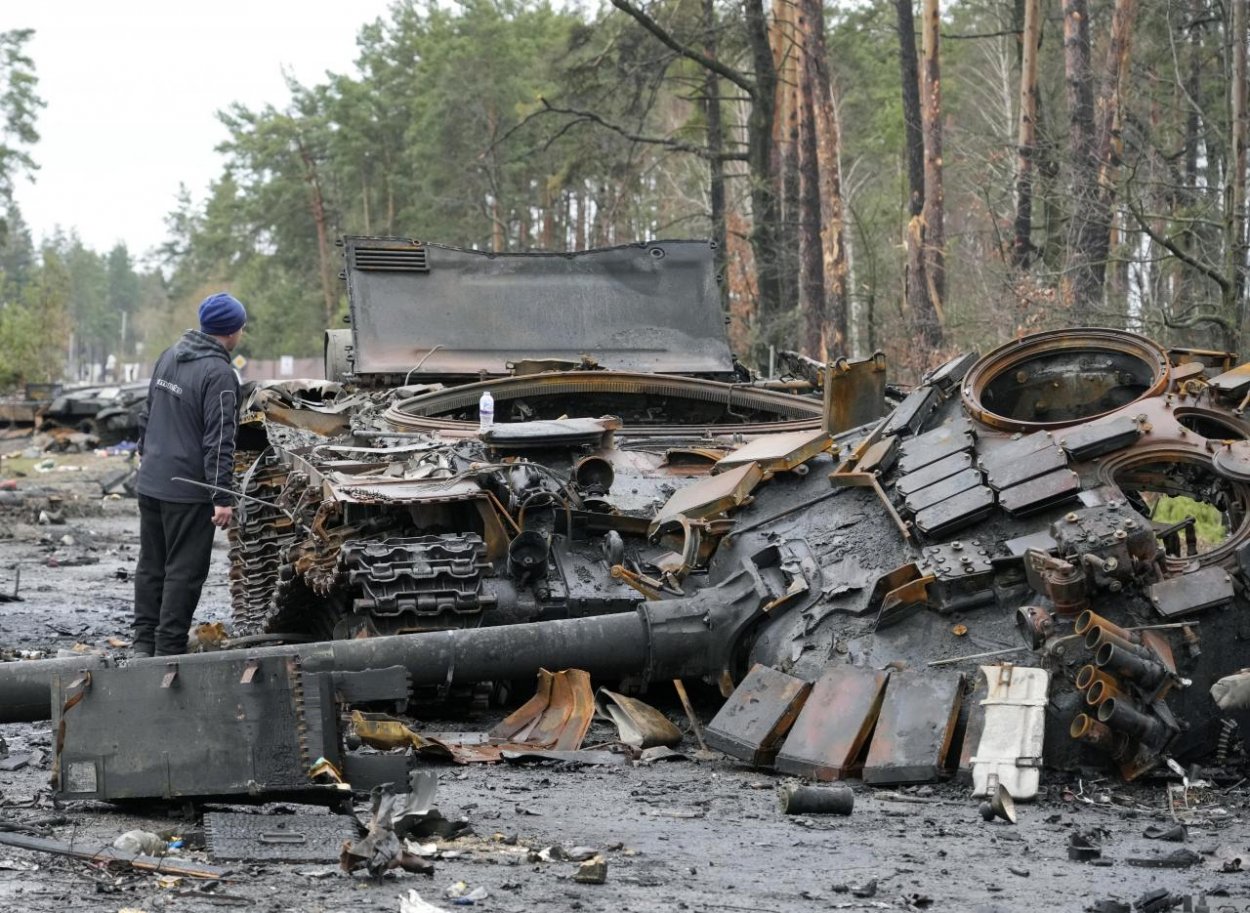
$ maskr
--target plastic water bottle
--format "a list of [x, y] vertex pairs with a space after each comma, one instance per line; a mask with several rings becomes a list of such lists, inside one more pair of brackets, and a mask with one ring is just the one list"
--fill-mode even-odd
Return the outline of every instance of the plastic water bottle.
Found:
[[494, 421], [494, 401], [490, 391], [485, 391], [481, 396], [479, 403], [480, 426], [479, 431], [486, 432], [492, 428]]

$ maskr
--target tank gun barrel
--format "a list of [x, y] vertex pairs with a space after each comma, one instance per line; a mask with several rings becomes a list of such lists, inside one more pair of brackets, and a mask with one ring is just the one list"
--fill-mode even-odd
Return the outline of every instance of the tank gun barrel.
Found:
[[[649, 642], [645, 620], [637, 612], [525, 624], [444, 631], [296, 645], [285, 645], [130, 660], [129, 665], [174, 663], [188, 665], [252, 658], [299, 656], [303, 668], [309, 672], [355, 671], [399, 665], [408, 668], [414, 685], [441, 685], [491, 680], [522, 679], [536, 674], [539, 668], [583, 668], [598, 676], [640, 675], [648, 668]], [[114, 663], [98, 655], [47, 660], [21, 661], [0, 664], [0, 723], [51, 719], [51, 687], [54, 677], [111, 667]]]
[[[409, 670], [413, 685], [441, 685], [528, 678], [542, 668], [580, 668], [599, 678], [638, 676], [650, 682], [727, 671], [736, 648], [761, 614], [761, 606], [776, 597], [766, 589], [759, 589], [754, 575], [742, 570], [723, 583], [686, 597], [645, 603], [636, 612], [510, 625], [202, 653], [132, 660], [131, 664], [201, 664], [249, 658], [298, 657], [307, 672], [360, 671], [399, 665]], [[86, 656], [0, 664], [0, 723], [51, 719], [51, 688], [54, 678], [111, 666], [104, 657]]]

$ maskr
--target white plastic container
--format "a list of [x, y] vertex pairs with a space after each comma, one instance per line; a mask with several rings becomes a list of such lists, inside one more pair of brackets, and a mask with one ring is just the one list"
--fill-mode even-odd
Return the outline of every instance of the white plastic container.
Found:
[[972, 762], [973, 796], [985, 796], [995, 791], [998, 784], [1003, 785], [1014, 800], [1029, 800], [1036, 796], [1039, 785], [1045, 718], [1050, 674], [1044, 669], [1001, 664], [980, 667], [988, 683], [987, 697], [980, 702], [985, 710], [984, 728]]
[[479, 411], [480, 421], [479, 432], [485, 432], [492, 428], [494, 423], [494, 401], [490, 391], [485, 391], [481, 396], [479, 402]]

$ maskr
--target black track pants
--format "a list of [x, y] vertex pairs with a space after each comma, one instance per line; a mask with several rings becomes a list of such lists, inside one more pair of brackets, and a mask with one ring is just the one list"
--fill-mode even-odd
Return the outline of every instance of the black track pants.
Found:
[[191, 624], [209, 568], [215, 528], [212, 524], [213, 506], [207, 503], [175, 503], [139, 495], [140, 519], [140, 550], [135, 579], [134, 647], [154, 651], [155, 655], [185, 654]]

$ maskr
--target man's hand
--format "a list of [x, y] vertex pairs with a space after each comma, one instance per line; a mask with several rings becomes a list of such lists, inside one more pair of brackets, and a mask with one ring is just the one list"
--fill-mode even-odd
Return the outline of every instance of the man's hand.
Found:
[[213, 525], [219, 528], [224, 529], [228, 528], [232, 518], [233, 508], [228, 506], [214, 506], [212, 521]]

